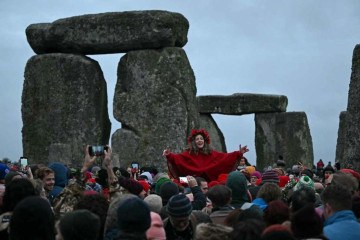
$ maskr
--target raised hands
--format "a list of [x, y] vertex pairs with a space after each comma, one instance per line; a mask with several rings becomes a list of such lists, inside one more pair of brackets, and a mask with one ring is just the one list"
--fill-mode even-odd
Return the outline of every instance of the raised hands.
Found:
[[246, 145], [242, 147], [240, 143], [239, 148], [239, 150], [241, 154], [243, 154], [249, 151], [249, 150]]

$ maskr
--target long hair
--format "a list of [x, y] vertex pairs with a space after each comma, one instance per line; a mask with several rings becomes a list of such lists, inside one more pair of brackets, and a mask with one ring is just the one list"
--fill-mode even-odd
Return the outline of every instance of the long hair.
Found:
[[193, 138], [193, 140], [188, 145], [186, 149], [187, 150], [188, 150], [190, 154], [194, 154], [198, 155], [200, 151], [205, 154], [207, 154], [207, 155], [211, 153], [212, 149], [208, 143], [204, 141], [204, 145], [202, 149], [200, 149], [196, 146], [195, 142], [195, 138]]

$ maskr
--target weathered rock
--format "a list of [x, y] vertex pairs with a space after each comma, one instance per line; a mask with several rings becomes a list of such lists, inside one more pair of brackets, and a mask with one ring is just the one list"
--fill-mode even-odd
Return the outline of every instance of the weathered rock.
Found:
[[[85, 56], [65, 54], [45, 54], [43, 55], [33, 56], [27, 63], [25, 70], [25, 78], [22, 95], [23, 145], [24, 156], [27, 156], [32, 163], [45, 163], [56, 160], [48, 155], [56, 153], [58, 156], [62, 150], [65, 157], [71, 155], [72, 159], [63, 161], [77, 165], [82, 164], [84, 157], [84, 145], [89, 144], [91, 145], [108, 143], [111, 125], [109, 120], [107, 106], [107, 89], [103, 74], [97, 62]], [[68, 153], [70, 147], [71, 154]]]
[[286, 163], [286, 167], [290, 167], [300, 161], [307, 166], [312, 166], [314, 158], [312, 140], [306, 114], [303, 112], [288, 112], [284, 113], [273, 113], [255, 114], [255, 143], [257, 159], [257, 167], [261, 170], [267, 166], [272, 166], [278, 158], [279, 154], [283, 156]]
[[[346, 138], [346, 119], [347, 113], [346, 111], [342, 111], [340, 114], [339, 119], [339, 125], [337, 142], [336, 151], [336, 156], [335, 160], [343, 164], [346, 163], [343, 160], [344, 150], [344, 146]], [[345, 165], [341, 166], [343, 167]]]
[[182, 14], [165, 11], [153, 10], [148, 11], [139, 11], [115, 12], [96, 14], [91, 14], [60, 19], [51, 23], [32, 24], [27, 27], [26, 32], [27, 38], [30, 45], [37, 54], [58, 52], [65, 53], [98, 54], [113, 53], [124, 53], [132, 50], [147, 49], [156, 49], [164, 47], [183, 47], [187, 42], [187, 34], [189, 27], [188, 21]]
[[227, 96], [219, 95], [199, 96], [197, 97], [199, 110], [200, 113], [215, 113], [231, 115], [239, 115], [256, 113], [277, 112], [285, 112], [287, 107], [288, 101], [286, 96], [281, 95], [259, 94], [239, 93]]
[[209, 134], [211, 143], [210, 144], [212, 148], [213, 149], [217, 151], [223, 152], [227, 152], [226, 147], [225, 140], [223, 134], [216, 123], [211, 115], [212, 114], [200, 114], [200, 124], [201, 128], [205, 129]]
[[360, 114], [360, 44], [357, 44], [354, 49], [352, 61], [352, 70], [349, 89], [348, 98], [347, 112], [346, 117], [346, 133], [343, 156], [342, 161], [347, 162], [352, 165], [355, 170], [360, 171]]
[[115, 133], [112, 137], [113, 150], [118, 154], [122, 166], [127, 166], [133, 161], [138, 161], [142, 165], [154, 165], [161, 168], [164, 163], [161, 152], [168, 146], [175, 152], [182, 151], [187, 144], [186, 139], [191, 129], [199, 126], [199, 114], [196, 107], [196, 92], [195, 77], [184, 50], [180, 48], [165, 48], [160, 50], [142, 50], [129, 52], [121, 58], [118, 68], [118, 80], [116, 86], [114, 100], [114, 117], [122, 124], [122, 128]]

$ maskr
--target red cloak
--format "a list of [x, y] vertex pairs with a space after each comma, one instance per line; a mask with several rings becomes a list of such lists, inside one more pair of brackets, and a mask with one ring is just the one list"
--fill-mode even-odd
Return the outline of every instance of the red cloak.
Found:
[[205, 154], [201, 151], [197, 154], [191, 154], [187, 151], [177, 154], [171, 153], [166, 156], [170, 175], [175, 178], [188, 175], [198, 177], [202, 177], [208, 181], [208, 182], [217, 180], [218, 176], [223, 173], [228, 173], [236, 169], [238, 164], [238, 160], [242, 157], [241, 151], [236, 151], [229, 153], [225, 153], [219, 152], [212, 150], [210, 154]]

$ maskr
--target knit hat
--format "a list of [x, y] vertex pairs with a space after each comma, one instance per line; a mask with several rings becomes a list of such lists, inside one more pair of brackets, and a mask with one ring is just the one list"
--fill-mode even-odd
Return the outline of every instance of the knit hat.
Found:
[[156, 194], [160, 194], [160, 189], [163, 183], [164, 184], [166, 182], [170, 182], [171, 180], [167, 177], [163, 177], [159, 178], [156, 182], [155, 187], [155, 192]]
[[130, 192], [131, 193], [135, 195], [139, 195], [143, 190], [143, 186], [137, 181], [133, 179], [129, 178], [125, 178], [121, 180], [120, 181], [120, 185]]
[[295, 174], [299, 174], [300, 172], [300, 166], [298, 165], [293, 165], [292, 168], [292, 172]]
[[259, 180], [261, 177], [261, 173], [258, 171], [254, 171], [251, 176], [254, 176], [258, 178]]
[[285, 173], [284, 169], [280, 168], [274, 168], [273, 170], [277, 172], [278, 176], [282, 176], [286, 174]]
[[10, 171], [10, 169], [6, 164], [0, 163], [0, 180], [4, 180], [4, 179], [7, 173], [8, 174]]
[[162, 198], [159, 195], [155, 194], [150, 194], [144, 198], [144, 202], [146, 202], [147, 203], [149, 207], [152, 212], [160, 213], [161, 210], [163, 206], [162, 202]]
[[15, 176], [19, 176], [23, 177], [22, 176], [19, 172], [15, 171], [11, 171], [7, 174], [6, 175], [4, 179], [5, 179], [5, 186], [8, 186], [9, 184]]
[[250, 175], [251, 177], [252, 173], [254, 173], [256, 169], [255, 168], [254, 166], [248, 166], [245, 168], [246, 170]]
[[260, 239], [267, 240], [276, 240], [280, 239], [287, 240], [293, 240], [295, 239], [292, 234], [290, 230], [285, 226], [280, 224], [274, 224], [272, 225], [271, 225], [266, 228], [265, 229], [262, 234], [262, 238]]
[[156, 212], [151, 212], [151, 224], [150, 228], [146, 231], [146, 235], [147, 239], [165, 240], [166, 238], [166, 234], [164, 229], [163, 222], [159, 214], [155, 213]]
[[285, 186], [290, 180], [289, 176], [283, 175], [284, 176], [279, 176], [279, 184], [278, 184], [280, 188], [284, 188]]
[[153, 183], [153, 179], [151, 173], [149, 172], [144, 172], [138, 177], [143, 177], [147, 179], [147, 180], [151, 185]]
[[169, 199], [173, 196], [178, 194], [179, 193], [179, 189], [177, 184], [171, 181], [170, 182], [166, 182], [162, 184], [159, 195], [161, 196], [163, 203], [164, 207], [166, 205]]
[[176, 217], [186, 217], [190, 215], [192, 211], [192, 205], [188, 197], [185, 197], [187, 196], [183, 194], [180, 194], [173, 196], [170, 198], [166, 207], [166, 210], [169, 215], [169, 216]]
[[294, 190], [295, 191], [304, 187], [308, 187], [314, 189], [314, 183], [312, 179], [310, 177], [306, 176], [301, 176], [297, 184], [295, 185]]
[[117, 210], [118, 220], [118, 227], [121, 231], [131, 233], [145, 233], [148, 228], [150, 227], [151, 223], [150, 210], [148, 206], [144, 201], [139, 198], [131, 198], [123, 201], [119, 206]]
[[262, 176], [262, 183], [269, 182], [275, 183], [279, 183], [279, 177], [276, 171], [272, 170], [268, 170], [264, 172]]
[[147, 192], [149, 191], [150, 187], [149, 183], [147, 181], [143, 180], [138, 180], [138, 184], [139, 182], [142, 186], [144, 191]]
[[67, 213], [60, 219], [59, 228], [62, 235], [64, 239], [91, 240], [96, 240], [100, 233], [100, 229], [101, 225], [99, 217], [90, 211], [86, 209], [81, 209], [71, 212]]
[[328, 164], [323, 170], [324, 174], [326, 171], [331, 171], [333, 174], [335, 170], [334, 169], [331, 165], [332, 164]]

